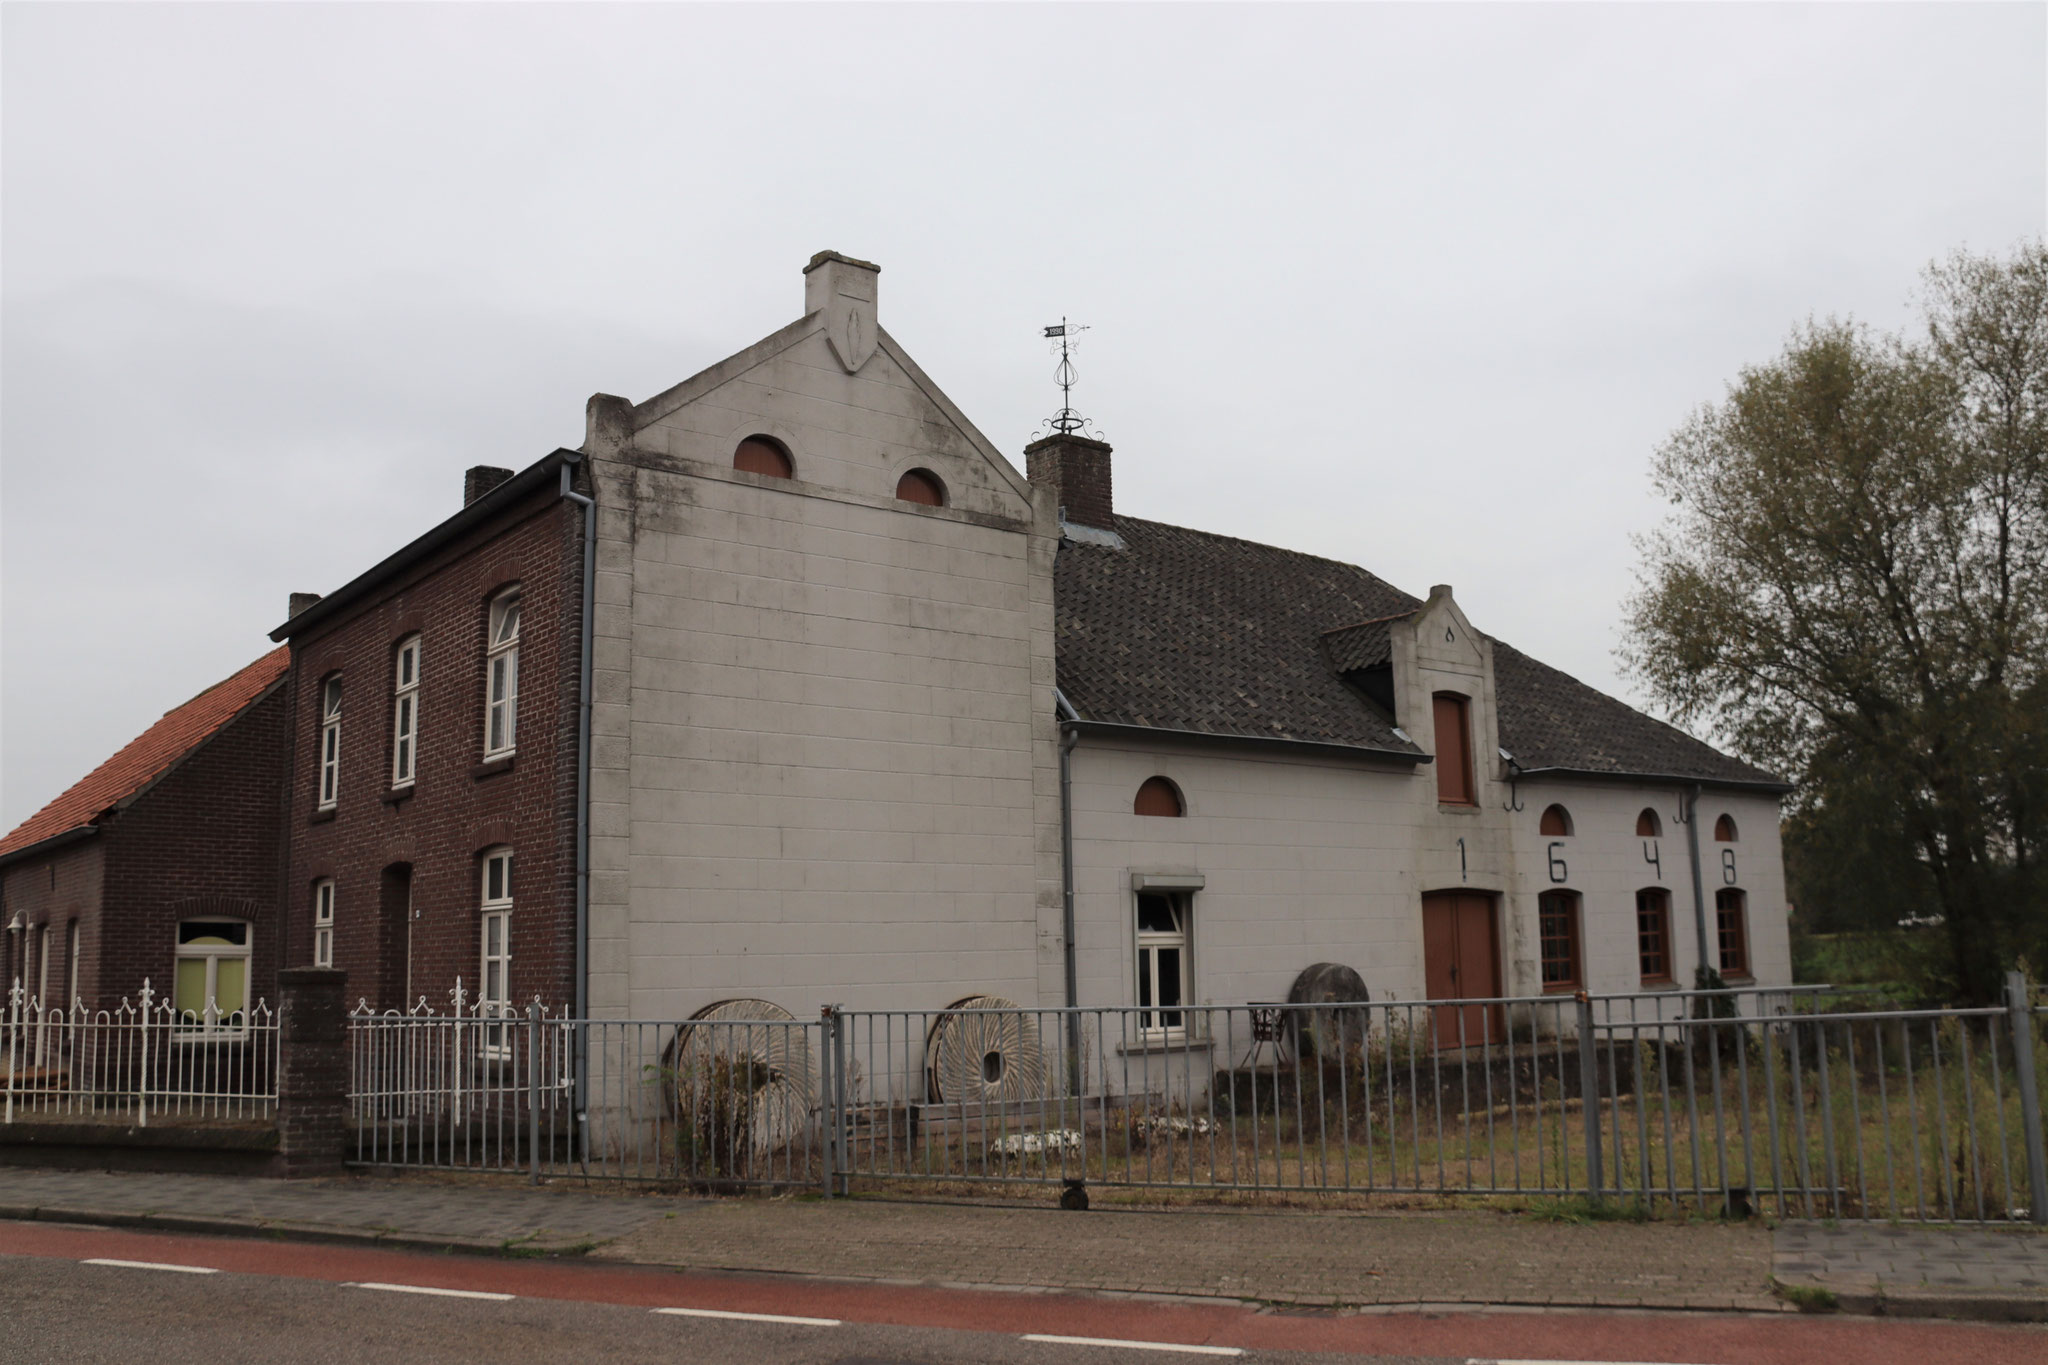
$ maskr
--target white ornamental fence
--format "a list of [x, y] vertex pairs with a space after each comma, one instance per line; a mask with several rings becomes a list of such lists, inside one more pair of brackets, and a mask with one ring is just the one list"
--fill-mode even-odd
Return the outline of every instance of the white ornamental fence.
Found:
[[265, 1002], [225, 1011], [209, 998], [204, 1010], [179, 1009], [146, 979], [138, 995], [111, 1008], [94, 1008], [75, 1000], [68, 1008], [30, 996], [18, 980], [9, 987], [4, 1018], [0, 1018], [0, 1122], [54, 1121], [113, 1122], [143, 1126], [166, 1120], [263, 1121], [275, 1117], [278, 1089], [278, 1020]]

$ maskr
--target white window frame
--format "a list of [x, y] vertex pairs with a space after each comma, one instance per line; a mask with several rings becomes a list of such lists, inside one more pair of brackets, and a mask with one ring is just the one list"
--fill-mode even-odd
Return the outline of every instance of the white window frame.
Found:
[[314, 905], [313, 910], [313, 966], [331, 969], [334, 965], [335, 881], [329, 877], [315, 882], [313, 890]]
[[76, 1009], [79, 999], [80, 972], [79, 967], [79, 948], [81, 941], [81, 928], [78, 920], [74, 918], [67, 922], [67, 966], [68, 986], [67, 1009]]
[[34, 1065], [41, 1066], [46, 1062], [49, 1021], [51, 1007], [48, 995], [49, 957], [49, 927], [46, 921], [32, 930], [36, 938], [38, 972], [35, 999], [38, 1009], [33, 1054]]
[[[512, 964], [511, 931], [513, 900], [514, 850], [501, 847], [486, 851], [481, 868], [479, 940], [480, 965], [477, 1001], [477, 1017], [496, 1020], [512, 1017], [510, 978]], [[484, 1049], [487, 1056], [502, 1057], [510, 1054], [509, 1030], [502, 1023], [487, 1024], [484, 1035]]]
[[[174, 968], [170, 1002], [174, 1008], [175, 1032], [180, 1041], [245, 1037], [251, 1006], [254, 928], [250, 921], [221, 917], [203, 917], [178, 922], [177, 932], [180, 939], [186, 924], [239, 924], [243, 929], [243, 942], [239, 945], [201, 945], [176, 942], [174, 958], [178, 962], [196, 959], [206, 960], [204, 1013], [195, 1021], [187, 1021], [176, 1009], [177, 974]], [[244, 998], [240, 1010], [224, 1011], [218, 1009], [218, 972], [220, 961], [239, 958], [244, 964], [243, 981]]]
[[[1192, 928], [1193, 891], [1184, 888], [1138, 887], [1132, 903], [1132, 923], [1135, 934], [1135, 960], [1134, 1001], [1139, 1006], [1138, 1033], [1147, 1040], [1177, 1040], [1189, 1036], [1189, 1012], [1193, 1007]], [[1178, 1004], [1161, 1007], [1159, 962], [1162, 949], [1178, 950]], [[1178, 926], [1175, 932], [1148, 930], [1142, 924], [1143, 901], [1148, 896], [1157, 896], [1171, 907]], [[1179, 1016], [1174, 1022], [1166, 1022], [1173, 1015]]]
[[392, 786], [393, 790], [411, 787], [415, 780], [418, 746], [421, 637], [415, 634], [399, 644], [394, 664], [393, 739]]
[[519, 637], [522, 618], [520, 588], [511, 588], [492, 600], [488, 615], [484, 748], [486, 761], [511, 756], [516, 750], [516, 738], [519, 680]]
[[334, 674], [322, 680], [320, 699], [321, 712], [318, 810], [333, 810], [338, 802], [338, 779], [342, 694], [342, 679], [340, 674]]

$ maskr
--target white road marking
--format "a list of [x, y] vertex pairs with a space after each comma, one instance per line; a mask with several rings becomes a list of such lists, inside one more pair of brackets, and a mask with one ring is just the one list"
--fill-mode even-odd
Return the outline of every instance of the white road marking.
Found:
[[467, 1290], [377, 1282], [344, 1282], [344, 1287], [354, 1287], [382, 1291], [474, 1299], [502, 1302], [511, 1300], [516, 1296], [507, 1293]]
[[195, 1274], [212, 1274], [220, 1272], [214, 1268], [166, 1263], [100, 1258], [83, 1259], [82, 1264], [126, 1268], [130, 1268], [177, 1272]]
[[826, 1327], [835, 1327], [841, 1325], [841, 1320], [733, 1311], [672, 1307], [651, 1309], [656, 1314]]
[[1124, 1348], [1142, 1350], [1224, 1356], [1240, 1356], [1246, 1353], [1241, 1348], [1201, 1345], [1041, 1334], [1025, 1334], [1021, 1339], [1026, 1341], [1066, 1345]]

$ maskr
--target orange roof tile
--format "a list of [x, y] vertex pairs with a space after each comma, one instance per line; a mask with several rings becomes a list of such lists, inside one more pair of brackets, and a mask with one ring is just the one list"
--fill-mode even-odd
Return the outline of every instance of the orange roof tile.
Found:
[[280, 647], [167, 713], [153, 725], [0, 841], [0, 857], [93, 821], [99, 814], [139, 791], [218, 731], [287, 671], [290, 654], [289, 647]]

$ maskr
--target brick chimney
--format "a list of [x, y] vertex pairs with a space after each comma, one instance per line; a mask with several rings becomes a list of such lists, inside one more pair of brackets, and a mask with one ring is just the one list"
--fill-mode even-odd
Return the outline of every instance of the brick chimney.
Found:
[[1055, 490], [1062, 522], [1109, 531], [1114, 531], [1111, 446], [1105, 442], [1067, 433], [1059, 433], [1036, 440], [1025, 448], [1028, 481]]
[[464, 484], [464, 507], [470, 505], [513, 476], [513, 470], [488, 466], [477, 466], [466, 470]]

